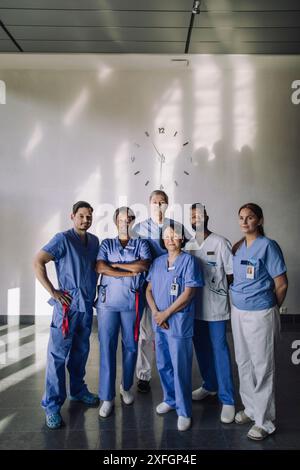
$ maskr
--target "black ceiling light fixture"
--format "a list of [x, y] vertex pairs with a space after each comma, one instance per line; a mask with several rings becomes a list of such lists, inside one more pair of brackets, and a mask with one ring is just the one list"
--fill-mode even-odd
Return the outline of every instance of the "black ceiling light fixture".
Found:
[[201, 14], [200, 13], [201, 0], [194, 0], [191, 14], [190, 23], [187, 38], [185, 48], [185, 53], [187, 54], [189, 50], [190, 41], [193, 27], [194, 19], [195, 15]]
[[9, 31], [1, 20], [0, 18], [0, 27], [4, 30], [7, 35], [15, 45], [20, 52], [23, 52], [23, 50], [22, 48]]

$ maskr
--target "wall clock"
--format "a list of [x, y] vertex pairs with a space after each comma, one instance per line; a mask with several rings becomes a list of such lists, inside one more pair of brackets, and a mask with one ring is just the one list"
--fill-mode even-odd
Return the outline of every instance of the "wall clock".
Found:
[[153, 160], [156, 166], [159, 177], [159, 188], [164, 190], [166, 180], [170, 184], [170, 177], [167, 176], [173, 174], [172, 182], [175, 186], [179, 186], [182, 182], [187, 183], [186, 179], [189, 177], [192, 170], [193, 161], [192, 154], [192, 147], [189, 139], [184, 137], [181, 131], [169, 129], [163, 126], [151, 132], [146, 130], [141, 138], [135, 141], [132, 146], [130, 159], [134, 169], [133, 172], [134, 177], [139, 178], [144, 177], [144, 183], [146, 187], [151, 182], [151, 178], [142, 167], [146, 159]]

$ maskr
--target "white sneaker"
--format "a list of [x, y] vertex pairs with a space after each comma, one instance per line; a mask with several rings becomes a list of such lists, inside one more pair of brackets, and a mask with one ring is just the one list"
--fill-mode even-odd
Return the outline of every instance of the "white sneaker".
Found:
[[127, 405], [131, 405], [134, 401], [134, 396], [132, 392], [130, 390], [126, 391], [123, 388], [122, 383], [120, 386], [120, 394], [124, 403]]
[[99, 410], [99, 416], [105, 418], [109, 416], [112, 412], [114, 407], [114, 400], [110, 401], [103, 401], [102, 405]]
[[169, 412], [170, 411], [174, 410], [174, 408], [167, 404], [168, 403], [162, 402], [156, 408], [156, 412], [159, 414], [164, 414]]
[[247, 415], [246, 414], [244, 410], [242, 410], [238, 412], [237, 413], [235, 416], [235, 423], [240, 424], [244, 424], [249, 423], [253, 420]]
[[275, 428], [271, 433], [269, 433], [265, 430], [262, 428], [255, 425], [253, 426], [252, 426], [247, 435], [248, 438], [259, 441], [264, 439], [274, 432], [275, 432]]
[[192, 392], [192, 400], [197, 401], [199, 401], [204, 399], [209, 396], [214, 396], [218, 393], [216, 392], [212, 392], [208, 391], [202, 387], [200, 387]]
[[229, 424], [233, 422], [235, 417], [235, 406], [233, 405], [229, 405], [223, 404], [222, 409], [221, 415], [220, 419], [222, 423]]
[[179, 431], [184, 431], [188, 430], [191, 426], [191, 418], [180, 416], [179, 415], [177, 423], [177, 427]]

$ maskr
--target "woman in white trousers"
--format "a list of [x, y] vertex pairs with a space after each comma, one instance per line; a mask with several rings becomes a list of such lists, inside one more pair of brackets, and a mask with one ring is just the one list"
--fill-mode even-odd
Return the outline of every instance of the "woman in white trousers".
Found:
[[241, 207], [238, 213], [240, 227], [244, 237], [233, 246], [233, 269], [234, 281], [230, 288], [232, 305], [231, 318], [236, 362], [238, 366], [240, 385], [240, 393], [244, 409], [236, 414], [235, 422], [239, 424], [254, 422], [247, 435], [251, 440], [262, 440], [275, 431], [275, 396], [274, 392], [275, 378], [275, 362], [274, 353], [276, 336], [280, 328], [279, 308], [282, 304], [285, 298], [288, 286], [285, 263], [279, 244], [265, 236], [263, 226], [263, 213], [261, 208], [253, 203], [247, 203]]

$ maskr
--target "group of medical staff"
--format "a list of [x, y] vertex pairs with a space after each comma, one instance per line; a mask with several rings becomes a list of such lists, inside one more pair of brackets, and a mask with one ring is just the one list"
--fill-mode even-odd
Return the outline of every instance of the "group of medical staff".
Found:
[[[74, 204], [71, 216], [74, 228], [55, 235], [36, 256], [34, 263], [36, 276], [51, 295], [49, 302], [54, 307], [48, 346], [45, 390], [42, 403], [46, 416], [46, 424], [51, 430], [63, 426], [60, 410], [66, 399], [66, 367], [69, 373], [70, 385], [69, 399], [98, 407], [101, 399], [100, 418], [107, 418], [113, 413], [116, 391], [117, 349], [120, 332], [122, 344], [122, 373], [120, 393], [123, 402], [128, 406], [134, 402], [133, 384], [136, 373], [138, 392], [149, 393], [154, 355], [164, 397], [156, 408], [157, 414], [162, 415], [175, 410], [178, 416], [177, 427], [179, 431], [186, 431], [192, 426], [192, 403], [217, 394], [222, 406], [220, 418], [222, 423], [252, 424], [247, 435], [252, 440], [262, 440], [275, 431], [275, 346], [280, 327], [279, 309], [285, 298], [288, 286], [284, 257], [278, 244], [265, 236], [263, 226], [264, 221], [262, 209], [255, 203], [243, 204], [238, 213], [242, 238], [232, 247], [227, 239], [209, 230], [207, 210], [200, 202], [190, 207], [190, 221], [195, 236], [190, 235], [182, 224], [164, 216], [168, 206], [168, 196], [163, 190], [156, 190], [150, 194], [150, 218], [135, 225], [135, 215], [129, 207], [118, 207], [113, 216], [118, 233], [117, 237], [104, 239], [100, 245], [97, 237], [87, 232], [92, 224], [93, 209], [89, 203], [81, 201]], [[100, 353], [99, 394], [94, 394], [89, 391], [84, 380], [93, 315], [93, 306], [97, 311]], [[226, 335], [226, 329], [230, 313], [236, 363], [238, 367], [241, 398], [244, 408], [236, 413], [231, 361]], [[202, 386], [192, 391], [192, 370], [193, 348], [195, 352], [202, 380]], [[54, 287], [48, 276], [45, 265], [54, 260], [59, 288]]]

